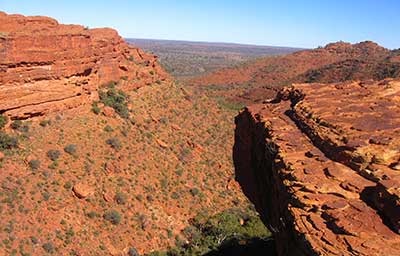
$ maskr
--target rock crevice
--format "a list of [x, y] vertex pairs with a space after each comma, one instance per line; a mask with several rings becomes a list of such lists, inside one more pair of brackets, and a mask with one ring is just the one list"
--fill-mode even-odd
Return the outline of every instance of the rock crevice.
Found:
[[264, 221], [274, 234], [278, 255], [398, 255], [400, 251], [399, 221], [400, 213], [399, 189], [400, 174], [396, 167], [400, 160], [400, 80], [386, 80], [379, 82], [351, 82], [332, 84], [296, 84], [281, 91], [275, 100], [264, 104], [254, 105], [243, 110], [236, 119], [234, 158], [237, 178], [247, 196], [252, 200]]

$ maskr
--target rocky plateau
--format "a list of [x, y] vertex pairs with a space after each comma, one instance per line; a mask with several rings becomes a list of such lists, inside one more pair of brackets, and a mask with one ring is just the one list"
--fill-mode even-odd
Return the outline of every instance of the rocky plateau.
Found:
[[329, 84], [312, 83], [308, 84], [298, 84], [282, 89], [273, 100], [247, 107], [236, 118], [234, 157], [237, 178], [246, 194], [252, 201], [262, 216], [264, 222], [274, 234], [278, 255], [400, 255], [400, 249], [400, 188], [400, 80], [387, 79], [377, 82], [345, 82]]

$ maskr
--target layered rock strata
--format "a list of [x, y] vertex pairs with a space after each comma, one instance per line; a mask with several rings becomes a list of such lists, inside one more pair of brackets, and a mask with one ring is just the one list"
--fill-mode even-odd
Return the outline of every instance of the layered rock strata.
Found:
[[161, 80], [165, 80], [167, 76], [157, 63], [157, 58], [125, 43], [115, 30], [106, 28], [102, 29], [90, 29], [77, 25], [62, 25], [52, 18], [44, 17], [27, 17], [20, 15], [9, 15], [0, 11], [0, 113], [21, 119], [43, 114], [50, 111], [74, 107], [78, 105], [87, 103], [98, 96], [96, 92], [100, 86], [112, 81], [117, 81], [121, 79], [131, 86], [138, 87]]
[[254, 202], [264, 221], [274, 234], [278, 255], [400, 255], [400, 80], [385, 80], [380, 82], [350, 82], [331, 84], [296, 84], [281, 91], [274, 100], [246, 108], [237, 116], [234, 152], [234, 156], [237, 178], [247, 196]]

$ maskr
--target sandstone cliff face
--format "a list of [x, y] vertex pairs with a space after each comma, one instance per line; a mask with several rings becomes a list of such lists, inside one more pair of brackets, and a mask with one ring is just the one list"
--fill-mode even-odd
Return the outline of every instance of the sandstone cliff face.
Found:
[[237, 116], [234, 155], [237, 178], [247, 196], [254, 202], [264, 221], [274, 234], [279, 255], [400, 255], [400, 122], [400, 80], [385, 80], [380, 82], [354, 82], [330, 84], [296, 84], [279, 92], [276, 99], [268, 103], [248, 107]]
[[88, 102], [97, 97], [96, 89], [103, 84], [123, 78], [127, 80], [135, 79], [134, 87], [139, 87], [160, 80], [166, 79], [167, 75], [158, 65], [155, 56], [147, 54], [137, 48], [128, 46], [114, 29], [88, 29], [78, 25], [62, 25], [53, 19], [45, 17], [27, 17], [20, 15], [10, 15], [0, 12], [0, 112], [15, 118], [27, 118], [38, 115], [42, 115], [49, 111], [75, 107]]

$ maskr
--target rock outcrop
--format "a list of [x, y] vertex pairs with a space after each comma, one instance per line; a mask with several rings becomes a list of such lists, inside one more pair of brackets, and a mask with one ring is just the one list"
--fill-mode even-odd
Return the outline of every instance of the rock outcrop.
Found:
[[197, 78], [192, 79], [191, 83], [201, 86], [211, 86], [220, 85], [221, 89], [215, 92], [216, 95], [226, 97], [236, 102], [241, 102], [247, 105], [261, 102], [273, 95], [284, 86], [294, 83], [333, 83], [354, 80], [367, 80], [369, 79], [380, 80], [387, 78], [400, 78], [400, 51], [396, 50], [389, 50], [371, 41], [361, 42], [362, 43], [353, 44], [341, 42], [328, 44], [324, 47], [320, 47], [316, 49], [301, 51], [282, 56], [266, 57], [241, 65], [222, 69]]
[[387, 79], [380, 82], [349, 82], [330, 84], [295, 84], [291, 87], [282, 89], [274, 100], [246, 108], [237, 116], [234, 152], [234, 156], [237, 178], [246, 194], [254, 203], [261, 214], [264, 222], [274, 234], [278, 255], [400, 255], [400, 80]]
[[0, 12], [0, 112], [15, 118], [21, 119], [44, 114], [49, 111], [70, 108], [86, 103], [97, 97], [97, 88], [106, 83], [123, 79], [127, 81], [136, 80], [130, 86], [138, 87], [160, 80], [165, 80], [167, 76], [157, 63], [157, 58], [125, 43], [115, 30], [106, 28], [102, 29], [90, 29], [77, 25], [61, 25], [56, 20], [46, 17], [27, 17], [20, 15], [10, 15]]

